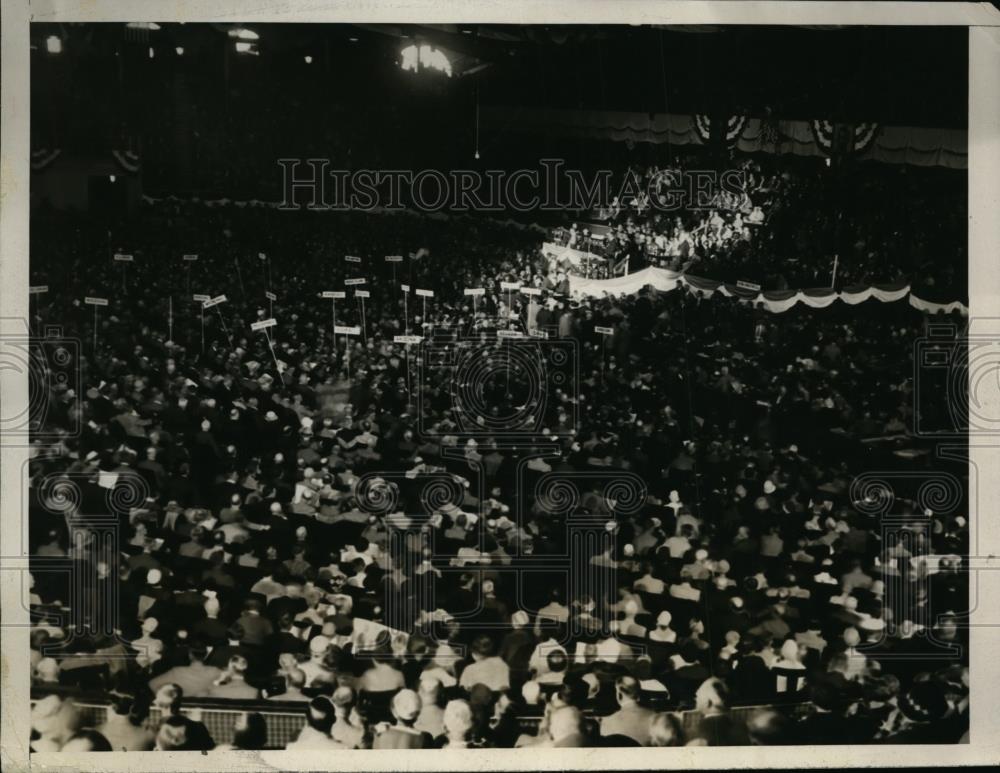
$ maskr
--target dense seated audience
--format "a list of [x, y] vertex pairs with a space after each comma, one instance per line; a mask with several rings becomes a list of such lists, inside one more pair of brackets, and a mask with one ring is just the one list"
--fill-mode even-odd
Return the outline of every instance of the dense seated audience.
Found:
[[[316, 213], [159, 202], [114, 227], [43, 213], [32, 219], [32, 282], [52, 287], [33, 310], [35, 328], [59, 319], [78, 348], [81, 385], [55, 384], [31, 461], [33, 750], [139, 750], [553, 747], [958, 742], [968, 727], [966, 498], [924, 501], [919, 486], [943, 465], [908, 435], [915, 411], [912, 354], [928, 320], [908, 305], [876, 302], [771, 315], [734, 298], [701, 298], [683, 291], [598, 300], [573, 300], [539, 251], [539, 234], [478, 220]], [[451, 378], [426, 351], [393, 342], [407, 330], [453, 347], [461, 339], [483, 341], [495, 366], [479, 394], [485, 430], [470, 438]], [[578, 367], [562, 384], [503, 366], [503, 329], [547, 332], [537, 351], [571, 344]], [[46, 569], [64, 558], [97, 599], [116, 599], [113, 635], [99, 629], [100, 610], [81, 612], [66, 574]], [[112, 556], [71, 537], [73, 516], [112, 513], [117, 542]], [[331, 303], [318, 295], [364, 275], [371, 298], [339, 301], [336, 324], [363, 326], [361, 336], [333, 336]], [[238, 718], [222, 737], [189, 711], [192, 706], [232, 706]], [[859, 474], [883, 469], [896, 495], [852, 486]], [[302, 718], [291, 737], [278, 738], [267, 718], [279, 710]], [[136, 482], [143, 495], [114, 511], [102, 503]], [[249, 324], [272, 315], [265, 289], [277, 293], [269, 333], [252, 332]], [[538, 414], [530, 429], [503, 421], [528, 406]], [[229, 298], [201, 314], [191, 293]], [[78, 506], [54, 495], [67, 480], [77, 482]], [[109, 705], [99, 723], [81, 710], [87, 699]], [[125, 278], [110, 251], [136, 255]], [[501, 281], [533, 286], [539, 296], [504, 291]], [[435, 291], [428, 299], [400, 292], [403, 283]], [[571, 565], [604, 579], [581, 586]], [[84, 296], [109, 297], [96, 317]], [[412, 255], [394, 269], [385, 254]]]

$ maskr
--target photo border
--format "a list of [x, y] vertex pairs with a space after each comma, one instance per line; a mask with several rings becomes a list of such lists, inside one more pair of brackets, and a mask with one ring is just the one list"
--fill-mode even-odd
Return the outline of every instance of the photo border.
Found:
[[[167, 4], [156, 0], [44, 0], [4, 0], [2, 13], [0, 175], [0, 319], [28, 318], [29, 118], [29, 22], [88, 21], [287, 22], [598, 24], [940, 25], [969, 27], [969, 309], [974, 317], [1000, 317], [1000, 102], [1000, 11], [986, 3], [792, 2], [681, 2], [574, 0], [445, 3], [428, 0], [394, 0], [376, 5], [368, 0], [308, 0], [270, 4], [243, 0]], [[328, 753], [276, 752], [32, 754], [28, 760], [30, 675], [27, 667], [27, 612], [21, 603], [20, 571], [0, 571], [0, 634], [2, 673], [0, 744], [5, 771], [66, 768], [84, 771], [225, 770], [503, 770], [821, 767], [987, 764], [1000, 762], [1000, 661], [994, 654], [1000, 630], [975, 623], [988, 613], [981, 603], [972, 614], [970, 637], [970, 743], [966, 745], [892, 745], [785, 747], [682, 747], [665, 750], [619, 748], [607, 749], [420, 750], [404, 754], [375, 750]], [[23, 553], [21, 500], [28, 449], [0, 446], [0, 556]], [[1000, 526], [972, 511], [977, 524], [976, 581], [982, 598], [1000, 600]], [[1000, 502], [1000, 461], [989, 437], [969, 436], [971, 463], [978, 467], [980, 489], [972, 502]], [[0, 370], [0, 400], [15, 405], [27, 404], [27, 375]], [[1000, 415], [1000, 385], [992, 409]]]

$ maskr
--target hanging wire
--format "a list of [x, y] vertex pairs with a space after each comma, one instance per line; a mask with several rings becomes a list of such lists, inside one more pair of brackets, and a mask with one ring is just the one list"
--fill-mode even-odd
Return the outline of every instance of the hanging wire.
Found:
[[475, 91], [475, 152], [474, 156], [476, 160], [480, 160], [479, 134], [480, 130], [480, 106], [479, 83], [477, 80]]
[[666, 124], [666, 128], [667, 162], [670, 163], [672, 159], [671, 146], [671, 122], [669, 117], [668, 100], [668, 92], [665, 65], [665, 56], [663, 38], [663, 30], [659, 29], [659, 39], [661, 74], [661, 80], [663, 87], [663, 106]]

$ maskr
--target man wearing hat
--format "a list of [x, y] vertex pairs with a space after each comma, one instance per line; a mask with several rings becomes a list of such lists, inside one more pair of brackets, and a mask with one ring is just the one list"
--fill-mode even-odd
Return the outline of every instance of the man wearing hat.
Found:
[[376, 732], [372, 747], [374, 749], [414, 749], [429, 748], [432, 740], [428, 734], [415, 728], [414, 724], [421, 711], [422, 704], [419, 695], [413, 690], [405, 689], [400, 691], [394, 696], [391, 706], [392, 713], [397, 723]]

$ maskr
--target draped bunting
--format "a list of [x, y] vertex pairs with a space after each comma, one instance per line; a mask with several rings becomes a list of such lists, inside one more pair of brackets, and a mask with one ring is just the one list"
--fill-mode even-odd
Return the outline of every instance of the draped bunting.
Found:
[[123, 170], [134, 173], [140, 168], [140, 158], [135, 152], [128, 150], [123, 151], [117, 150], [112, 150], [111, 154]]
[[[826, 308], [838, 300], [853, 306], [872, 299], [888, 303], [909, 298], [910, 305], [919, 310], [930, 313], [959, 311], [963, 316], [968, 314], [968, 308], [959, 301], [943, 304], [926, 301], [913, 296], [908, 282], [849, 287], [839, 292], [826, 288], [756, 292], [718, 281], [689, 275], [657, 267], [650, 267], [622, 277], [600, 280], [574, 276], [569, 276], [570, 296], [599, 297], [635, 294], [649, 286], [666, 293], [684, 285], [692, 292], [703, 297], [709, 297], [716, 292], [727, 297], [736, 297], [774, 313], [782, 313], [801, 303], [812, 308]], [[559, 254], [549, 248], [548, 254]], [[548, 248], [559, 246], [547, 244]]]
[[[504, 130], [619, 142], [687, 145], [706, 144], [704, 137], [707, 130], [704, 116], [544, 108], [494, 107], [484, 107], [480, 119]], [[882, 126], [872, 123], [862, 123], [850, 128], [854, 136], [852, 145], [855, 158], [890, 163], [965, 169], [967, 165], [967, 130], [956, 129]], [[744, 153], [762, 152], [803, 156], [825, 157], [833, 151], [832, 133], [835, 127], [827, 121], [800, 121], [745, 119], [732, 117], [727, 126], [727, 144]], [[738, 129], [738, 136], [730, 138], [729, 133]]]
[[[406, 209], [386, 208], [378, 206], [363, 211], [368, 214], [433, 217], [434, 219], [445, 220], [455, 219], [462, 220], [487, 220], [493, 223], [516, 228], [520, 230], [532, 230], [541, 233], [548, 233], [548, 229], [536, 223], [525, 223], [508, 218], [504, 219], [463, 213], [456, 215], [449, 213], [424, 213]], [[141, 197], [145, 203], [153, 204], [162, 201], [183, 201], [200, 204], [210, 208], [226, 206], [279, 209], [285, 204], [279, 201], [265, 201], [257, 199], [245, 200], [233, 200], [228, 198], [204, 199], [197, 197], [180, 197], [173, 195], [156, 197], [145, 194]], [[333, 208], [325, 210], [321, 209], [311, 210], [318, 212], [342, 212], [343, 210]]]
[[61, 153], [61, 149], [39, 149], [31, 152], [31, 167], [33, 171], [40, 171], [57, 159]]

